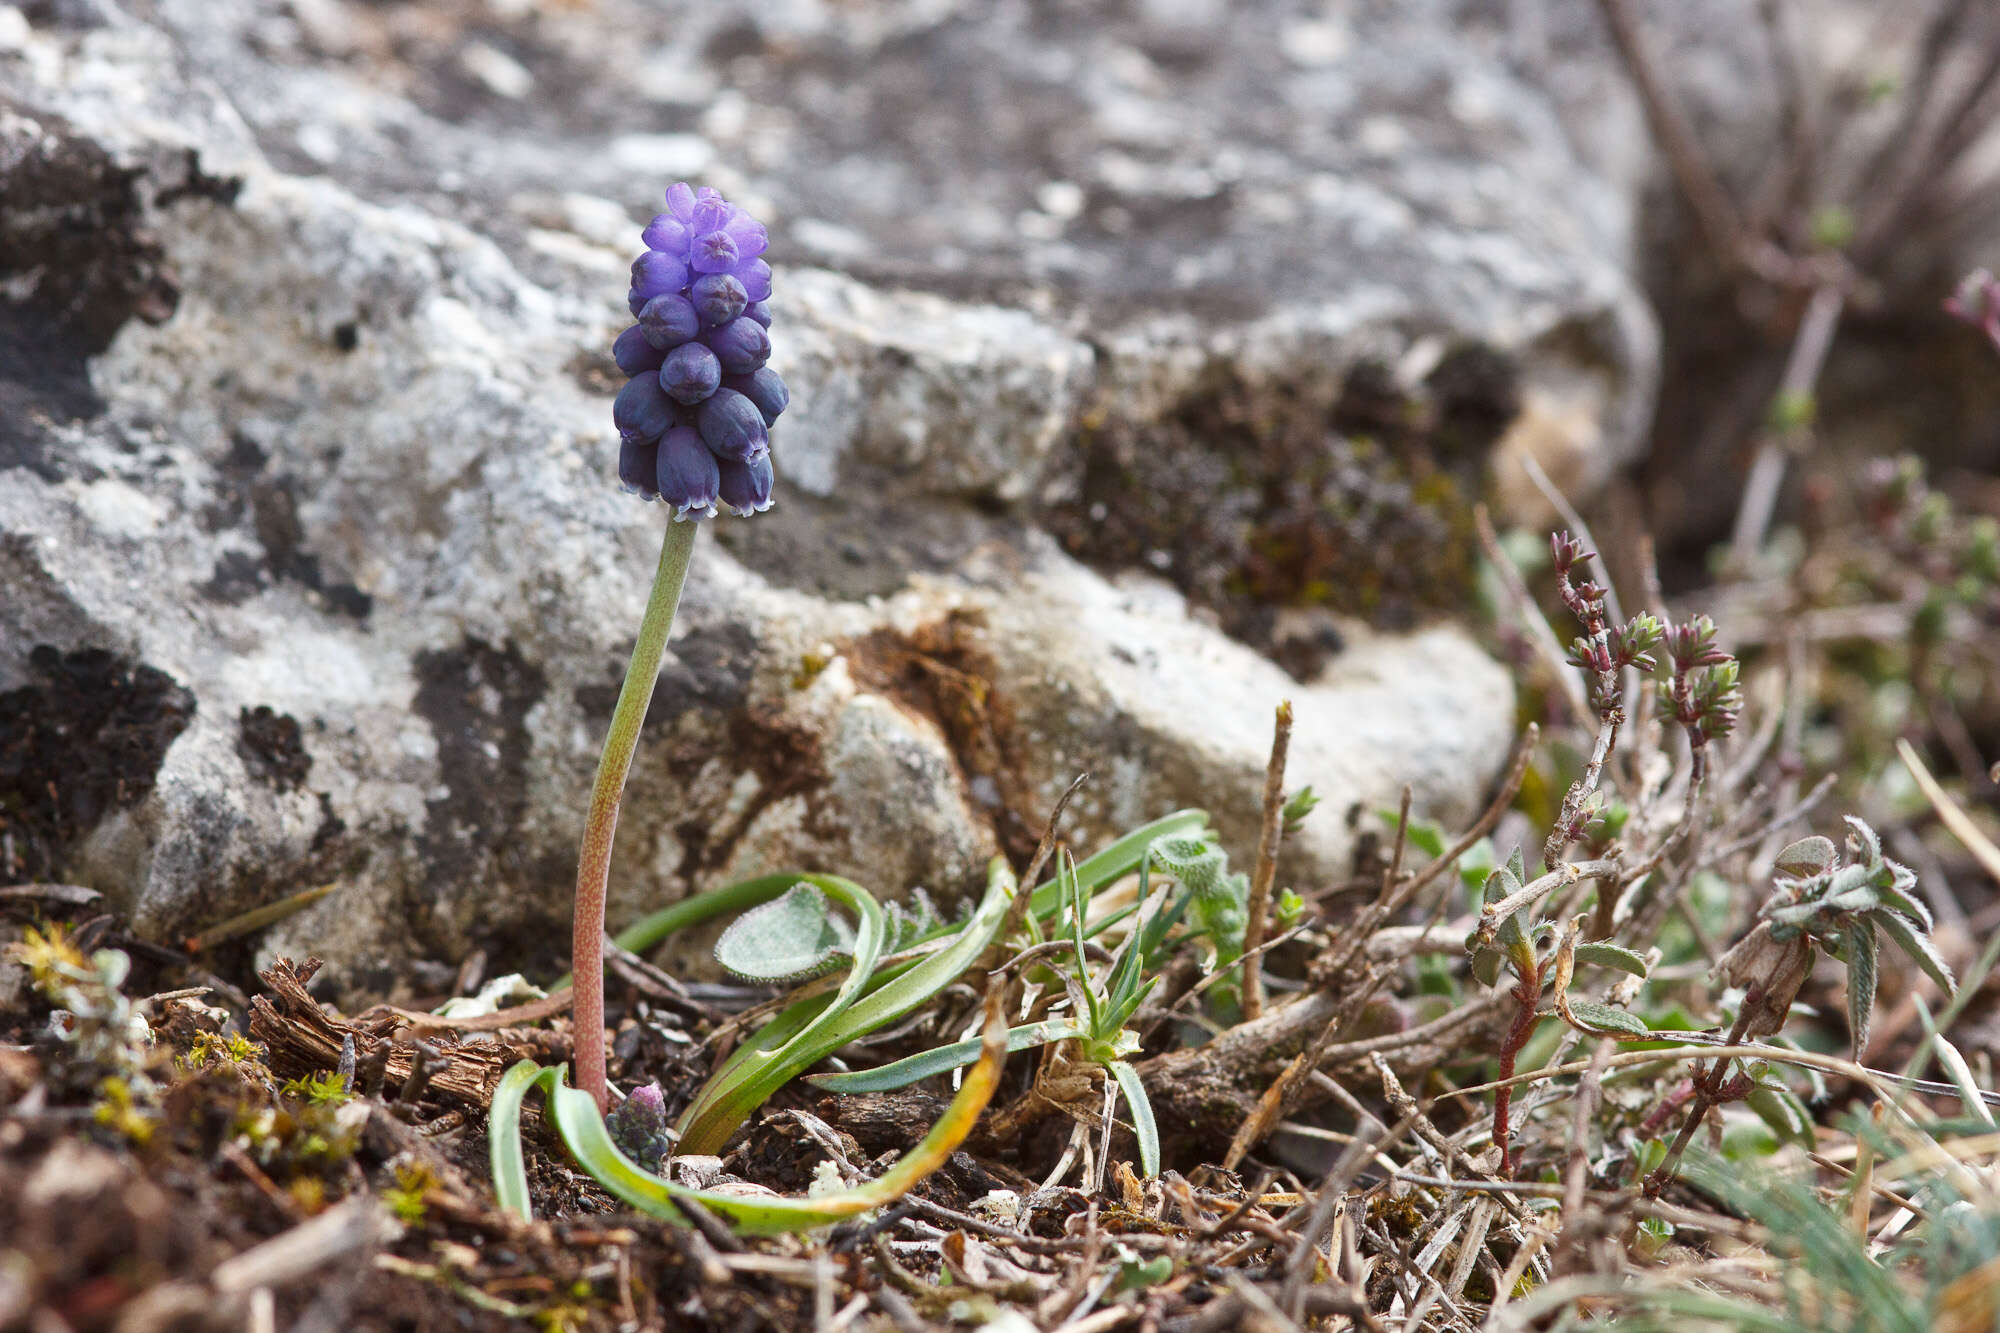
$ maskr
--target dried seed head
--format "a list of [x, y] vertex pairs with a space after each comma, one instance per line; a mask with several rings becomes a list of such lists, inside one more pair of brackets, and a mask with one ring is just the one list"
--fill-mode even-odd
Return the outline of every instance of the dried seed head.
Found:
[[1792, 933], [1786, 938], [1777, 937], [1770, 922], [1761, 922], [1719, 960], [1714, 971], [1730, 986], [1742, 987], [1746, 992], [1743, 1013], [1747, 1020], [1741, 1035], [1751, 1038], [1778, 1032], [1784, 1026], [1790, 1007], [1814, 965], [1812, 942], [1803, 933]]

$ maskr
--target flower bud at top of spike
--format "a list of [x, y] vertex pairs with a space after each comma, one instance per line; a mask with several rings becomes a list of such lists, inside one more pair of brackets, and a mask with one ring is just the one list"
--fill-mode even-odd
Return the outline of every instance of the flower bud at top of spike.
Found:
[[642, 303], [655, 297], [683, 289], [690, 280], [686, 261], [659, 250], [649, 250], [637, 257], [632, 266], [632, 281], [631, 296]]
[[692, 281], [690, 295], [699, 316], [706, 325], [723, 325], [743, 314], [748, 304], [747, 294], [741, 281], [729, 273], [702, 274]]
[[665, 208], [641, 232], [646, 249], [634, 262], [628, 300], [637, 323], [618, 337], [613, 358], [631, 378], [614, 403], [613, 418], [621, 433], [620, 478], [626, 489], [673, 503], [677, 519], [701, 519], [723, 508], [748, 515], [769, 508], [774, 479], [768, 432], [790, 401], [780, 377], [769, 369], [772, 273], [763, 256], [770, 241], [765, 227], [714, 189], [677, 182], [665, 191]]

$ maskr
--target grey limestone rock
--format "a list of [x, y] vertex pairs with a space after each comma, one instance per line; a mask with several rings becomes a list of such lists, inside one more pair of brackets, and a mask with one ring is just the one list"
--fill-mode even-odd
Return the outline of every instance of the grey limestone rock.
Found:
[[0, 873], [71, 876], [111, 891], [146, 930], [168, 937], [319, 882], [340, 890], [263, 937], [265, 949], [325, 954], [342, 989], [388, 990], [401, 963], [489, 946], [558, 968], [585, 790], [653, 564], [661, 517], [615, 489], [609, 354], [636, 229], [669, 179], [706, 178], [772, 219], [778, 270], [777, 361], [795, 396], [776, 434], [780, 509], [705, 533], [628, 792], [614, 868], [614, 921], [731, 877], [793, 864], [948, 897], [976, 887], [988, 856], [1020, 850], [1073, 772], [1090, 769], [1078, 840], [1200, 803], [1247, 856], [1272, 707], [1289, 693], [1300, 715], [1293, 774], [1331, 800], [1286, 864], [1300, 883], [1341, 873], [1363, 813], [1411, 782], [1426, 816], [1467, 816], [1505, 755], [1513, 707], [1508, 677], [1438, 611], [1464, 601], [1464, 510], [1519, 407], [1553, 394], [1599, 470], [1634, 440], [1652, 391], [1652, 328], [1623, 265], [1629, 206], [1575, 158], [1542, 94], [1452, 35], [1442, 6], [896, 4], [728, 6], [371, 5], [344, 0], [0, 7], [0, 800]]

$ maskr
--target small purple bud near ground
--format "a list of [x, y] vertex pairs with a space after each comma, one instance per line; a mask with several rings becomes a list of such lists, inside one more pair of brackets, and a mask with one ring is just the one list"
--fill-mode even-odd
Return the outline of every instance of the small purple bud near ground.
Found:
[[657, 1083], [649, 1083], [638, 1087], [606, 1117], [606, 1126], [619, 1150], [649, 1172], [658, 1170], [661, 1159], [671, 1153], [673, 1141], [665, 1111], [664, 1096]]

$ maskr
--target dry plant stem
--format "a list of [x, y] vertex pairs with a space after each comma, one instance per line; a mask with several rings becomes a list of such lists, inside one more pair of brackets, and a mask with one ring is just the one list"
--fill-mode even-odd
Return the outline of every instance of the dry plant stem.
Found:
[[1276, 708], [1273, 739], [1263, 791], [1262, 822], [1256, 867], [1249, 894], [1243, 950], [1242, 1016], [1247, 1020], [1260, 1016], [1264, 1006], [1261, 945], [1266, 937], [1270, 898], [1275, 878], [1277, 857], [1282, 834], [1283, 784], [1293, 719], [1291, 702], [1286, 699]]
[[[1720, 1056], [1705, 1066], [1698, 1066], [1694, 1075], [1695, 1101], [1661, 1165], [1646, 1180], [1644, 1191], [1648, 1197], [1657, 1197], [1673, 1179], [1679, 1160], [1710, 1108], [1722, 1099], [1722, 1078], [1728, 1067], [1729, 1057]], [[1742, 1040], [1757, 993], [1754, 986], [1744, 1002], [1725, 1044], [1734, 1047]]]
[[1058, 798], [1052, 810], [1042, 836], [1024, 874], [1016, 887], [1016, 896], [995, 940], [1002, 941], [1014, 938], [1024, 922], [1040, 874], [1055, 849], [1060, 820], [1072, 798], [1089, 779], [1089, 773], [1082, 773], [1075, 778]]
[[1532, 455], [1524, 453], [1520, 459], [1523, 471], [1556, 511], [1576, 539], [1585, 547], [1600, 554], [1593, 557], [1599, 564], [1605, 590], [1605, 606], [1612, 622], [1623, 624], [1625, 618], [1617, 591], [1610, 574], [1609, 564], [1601, 554], [1606, 548], [1600, 545], [1585, 520]]
[[605, 904], [611, 854], [624, 786], [686, 578], [698, 526], [691, 522], [668, 522], [659, 562], [640, 629], [607, 733], [591, 795], [580, 854], [573, 916], [574, 1048], [578, 1087], [590, 1094], [603, 1112], [608, 1106], [604, 1044], [603, 951]]
[[1618, 876], [1621, 862], [1612, 858], [1562, 864], [1531, 882], [1518, 892], [1486, 906], [1481, 910], [1482, 934], [1495, 924], [1515, 912], [1535, 904], [1558, 888], [1590, 879]]
[[1742, 232], [1736, 209], [1700, 148], [1686, 115], [1668, 91], [1653, 58], [1644, 43], [1628, 0], [1598, 0], [1598, 6], [1641, 100], [1646, 118], [1667, 160], [1677, 186], [1692, 210], [1710, 248], [1727, 265], [1739, 262]]
[[1333, 962], [1332, 971], [1343, 970], [1362, 953], [1383, 921], [1409, 903], [1419, 893], [1447, 873], [1476, 842], [1489, 833], [1517, 796], [1539, 737], [1539, 727], [1531, 722], [1518, 739], [1505, 776], [1482, 814], [1448, 850], [1370, 906], [1345, 934], [1346, 948]]
[[1575, 1092], [1568, 1159], [1565, 1169], [1562, 1217], [1575, 1220], [1581, 1210], [1588, 1178], [1589, 1158], [1588, 1137], [1601, 1097], [1601, 1081], [1611, 1050], [1609, 1043], [1600, 1041], [1592, 1056], [1590, 1067], [1579, 1081]]
[[1527, 586], [1517, 566], [1500, 545], [1485, 504], [1477, 504], [1473, 513], [1475, 528], [1483, 550], [1502, 582], [1533, 644], [1549, 668], [1551, 677], [1561, 688], [1573, 715], [1579, 718], [1589, 715], [1590, 709], [1582, 686], [1566, 659], [1564, 650]]
[[[1803, 443], [1810, 438], [1810, 425], [1795, 432], [1767, 432], [1758, 449], [1747, 480], [1733, 530], [1730, 559], [1736, 570], [1747, 570], [1764, 541], [1786, 470], [1787, 457], [1795, 443]], [[1800, 401], [1812, 396], [1845, 305], [1845, 294], [1837, 285], [1827, 284], [1816, 289], [1801, 320], [1779, 387], [1779, 402]]]

